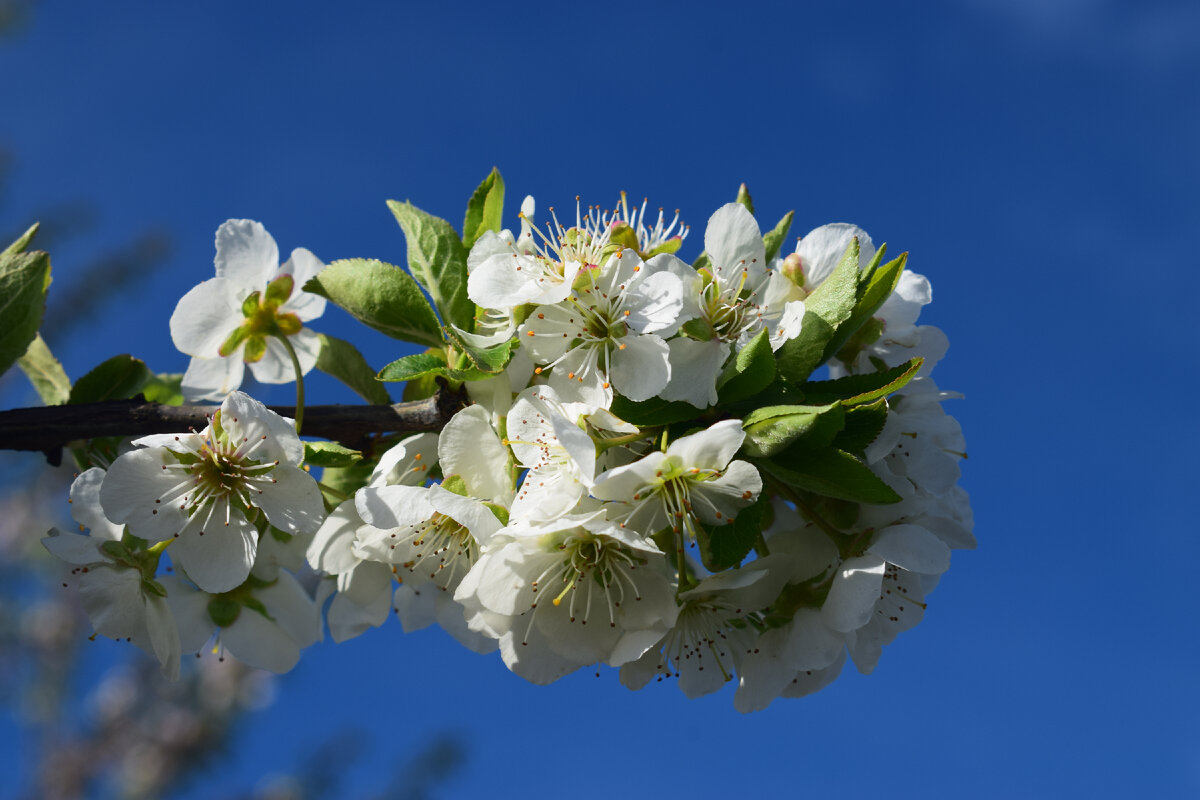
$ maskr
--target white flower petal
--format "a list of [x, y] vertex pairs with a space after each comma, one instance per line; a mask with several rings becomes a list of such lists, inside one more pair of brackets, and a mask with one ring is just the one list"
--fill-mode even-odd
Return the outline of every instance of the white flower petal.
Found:
[[262, 486], [260, 494], [252, 495], [252, 503], [264, 511], [271, 524], [282, 531], [293, 534], [315, 533], [324, 521], [325, 513], [320, 491], [314, 478], [303, 470], [283, 463], [266, 473], [267, 477], [274, 479], [274, 483]]
[[235, 296], [236, 287], [226, 279], [220, 277], [207, 280], [194, 287], [178, 301], [169, 323], [172, 340], [176, 348], [187, 355], [206, 358], [218, 358], [221, 344], [245, 321], [241, 307], [241, 299]]
[[280, 267], [279, 274], [292, 274], [294, 281], [292, 296], [280, 307], [280, 313], [294, 313], [303, 322], [308, 322], [321, 316], [326, 308], [326, 299], [319, 295], [302, 291], [304, 284], [319, 273], [324, 268], [324, 264], [306, 248], [295, 248], [287, 262]]
[[859, 263], [861, 268], [870, 262], [874, 255], [876, 249], [869, 235], [856, 225], [844, 223], [832, 223], [816, 228], [803, 237], [797, 245], [796, 252], [801, 257], [801, 266], [805, 279], [804, 288], [810, 292], [819, 286], [837, 266], [853, 238], [857, 236], [859, 241]]
[[395, 485], [380, 487], [367, 487], [359, 490], [355, 496], [356, 507], [360, 516], [370, 525], [376, 528], [386, 530], [418, 524], [430, 518], [435, 511], [427, 500], [428, 494], [426, 487]]
[[171, 538], [183, 529], [188, 519], [178, 500], [170, 501], [177, 495], [169, 491], [178, 484], [181, 491], [191, 485], [191, 478], [179, 471], [163, 468], [176, 463], [167, 450], [159, 447], [127, 452], [116, 459], [108, 470], [100, 490], [100, 499], [105, 516], [117, 524], [127, 524], [134, 535], [153, 542]]
[[240, 388], [244, 375], [244, 362], [240, 350], [229, 357], [201, 358], [193, 357], [182, 379], [181, 390], [187, 402], [213, 401], [218, 403], [231, 392]]
[[369, 605], [357, 605], [342, 594], [335, 596], [329, 608], [327, 616], [331, 637], [335, 643], [341, 643], [364, 633], [368, 628], [381, 626], [392, 608], [389, 591], [376, 596]]
[[76, 565], [86, 565], [101, 562], [105, 560], [98, 549], [103, 540], [86, 535], [63, 532], [56, 529], [51, 529], [50, 536], [44, 537], [41, 541], [48, 552], [66, 563]]
[[249, 451], [252, 445], [251, 457], [260, 462], [279, 460], [286, 465], [298, 465], [303, 459], [304, 447], [295, 431], [294, 422], [277, 414], [255, 399], [241, 392], [233, 392], [222, 402], [221, 426], [233, 442], [243, 440], [246, 446], [243, 451]]
[[239, 302], [252, 292], [263, 289], [276, 272], [279, 264], [278, 248], [275, 241], [260, 223], [255, 221], [231, 219], [221, 225], [216, 232], [215, 243], [216, 253], [214, 261], [217, 276], [229, 279], [235, 295]]
[[244, 664], [277, 673], [285, 673], [295, 666], [300, 656], [300, 647], [286, 632], [273, 622], [251, 608], [243, 607], [236, 621], [220, 631], [220, 641], [228, 652]]
[[307, 557], [310, 564], [314, 569], [334, 575], [350, 571], [361, 562], [352, 552], [356, 531], [364, 523], [356, 509], [354, 499], [343, 502], [325, 519], [307, 550]]
[[100, 468], [93, 467], [80, 474], [73, 482], [70, 489], [70, 498], [72, 517], [79, 523], [90, 530], [93, 537], [99, 540], [118, 540], [122, 537], [124, 526], [115, 524], [105, 517], [99, 499], [100, 491], [106, 472]]
[[[266, 342], [266, 351], [261, 360], [248, 364], [256, 380], [262, 383], [281, 384], [293, 382], [296, 376], [295, 368], [287, 351], [282, 342], [274, 337], [267, 337]], [[295, 334], [289, 336], [288, 341], [296, 351], [301, 370], [301, 375], [306, 375], [314, 368], [319, 356], [321, 346], [318, 334], [306, 327]]]
[[879, 600], [886, 563], [881, 557], [871, 555], [847, 559], [841, 566], [821, 611], [822, 620], [835, 631], [850, 632], [862, 627], [869, 622], [877, 601]]
[[759, 227], [753, 216], [742, 204], [736, 202], [727, 204], [715, 212], [709, 219], [705, 234], [705, 249], [711, 260], [715, 277], [721, 282], [730, 280], [735, 272], [739, 272], [744, 268], [761, 271], [765, 268], [765, 251]]
[[471, 497], [464, 497], [445, 490], [439, 485], [429, 486], [428, 500], [434, 509], [466, 527], [476, 542], [485, 542], [503, 527], [493, 512], [481, 502]]
[[513, 494], [509, 451], [501, 442], [493, 427], [487, 410], [479, 406], [469, 406], [455, 414], [442, 430], [438, 443], [438, 454], [444, 475], [460, 475], [472, 495], [481, 499], [506, 504], [510, 501]]
[[684, 307], [684, 285], [678, 276], [665, 269], [650, 273], [648, 267], [643, 267], [644, 277], [633, 280], [624, 294], [626, 309], [630, 312], [626, 319], [630, 328], [641, 333], [656, 333], [665, 338], [672, 335], [680, 323], [680, 317]]
[[196, 652], [212, 637], [215, 626], [208, 613], [207, 607], [211, 598], [176, 576], [166, 575], [157, 579], [167, 591], [167, 603], [176, 626], [179, 636], [181, 651], [189, 653]]
[[667, 386], [671, 373], [668, 344], [656, 335], [642, 335], [630, 333], [620, 339], [623, 349], [614, 352], [612, 356], [611, 379], [618, 392], [630, 400], [640, 402], [655, 396]]
[[291, 637], [299, 647], [303, 648], [318, 641], [321, 637], [320, 617], [314, 603], [297, 580], [290, 573], [280, 572], [278, 578], [271, 585], [256, 591], [256, 597], [261, 601], [280, 628]]
[[677, 458], [685, 465], [702, 469], [723, 470], [731, 461], [744, 440], [745, 436], [740, 420], [730, 419], [717, 422], [705, 430], [676, 439], [667, 449], [667, 456]]
[[400, 484], [417, 486], [423, 484], [428, 476], [428, 471], [438, 463], [438, 433], [426, 432], [405, 438], [386, 451], [380, 458], [371, 475], [368, 485], [375, 487], [386, 485]]
[[881, 531], [868, 549], [869, 552], [905, 570], [938, 576], [950, 567], [950, 549], [934, 534], [922, 527], [910, 523], [890, 526]]
[[146, 627], [154, 654], [159, 659], [164, 677], [172, 681], [178, 680], [180, 671], [180, 662], [182, 651], [180, 637], [170, 607], [165, 598], [146, 596], [145, 601]]
[[239, 512], [231, 514], [229, 525], [210, 519], [211, 525], [205, 526], [203, 533], [188, 531], [170, 546], [171, 557], [198, 587], [209, 593], [221, 593], [237, 587], [245, 581], [255, 560], [258, 536], [257, 530]]
[[671, 372], [669, 384], [658, 395], [664, 399], [685, 401], [699, 408], [706, 408], [717, 403], [716, 381], [721, 369], [730, 352], [730, 345], [720, 340], [700, 341], [683, 337], [678, 337], [669, 341]]

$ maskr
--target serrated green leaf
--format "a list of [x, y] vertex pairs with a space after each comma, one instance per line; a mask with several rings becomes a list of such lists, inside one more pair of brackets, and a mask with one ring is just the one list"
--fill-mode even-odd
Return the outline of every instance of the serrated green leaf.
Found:
[[635, 402], [616, 394], [611, 407], [611, 412], [621, 419], [641, 427], [665, 425], [693, 420], [700, 416], [704, 411], [684, 401], [668, 401], [656, 397], [645, 401]]
[[780, 373], [788, 380], [799, 382], [806, 380], [813, 370], [826, 361], [831, 343], [837, 338], [839, 330], [852, 315], [858, 302], [859, 268], [859, 243], [855, 238], [848, 247], [837, 267], [805, 301], [805, 313], [799, 335], [785, 342], [777, 354], [777, 365]]
[[161, 373], [153, 376], [142, 389], [142, 393], [147, 401], [166, 405], [176, 406], [184, 404], [184, 397], [181, 388], [183, 373]]
[[888, 409], [886, 400], [881, 398], [872, 403], [852, 407], [845, 410], [845, 419], [843, 428], [834, 438], [832, 444], [835, 448], [860, 456], [864, 455], [867, 448], [879, 435], [887, 420]]
[[388, 382], [409, 381], [426, 376], [447, 376], [447, 365], [444, 357], [431, 352], [410, 355], [402, 357], [384, 367], [378, 374], [378, 380]]
[[720, 377], [717, 386], [720, 403], [732, 403], [756, 395], [772, 383], [775, 377], [776, 369], [774, 354], [771, 348], [768, 331], [764, 328], [743, 347], [732, 360]]
[[37, 333], [24, 354], [19, 358], [18, 363], [46, 405], [62, 405], [69, 400], [71, 384], [61, 364], [53, 355], [41, 336]]
[[766, 253], [765, 258], [768, 263], [778, 255], [789, 231], [794, 215], [794, 211], [789, 211], [777, 224], [772, 230], [763, 235], [763, 242]]
[[368, 482], [375, 465], [373, 461], [362, 460], [346, 467], [328, 467], [323, 469], [320, 481], [323, 485], [348, 496], [353, 496], [356, 491]]
[[6, 372], [27, 350], [37, 334], [44, 313], [46, 292], [51, 280], [51, 266], [48, 254], [41, 251], [14, 253], [6, 252], [0, 255], [0, 374]]
[[744, 206], [751, 214], [755, 214], [752, 198], [745, 183], [742, 183], [739, 187], [736, 199], [736, 201]]
[[902, 498], [852, 454], [830, 448], [817, 451], [789, 449], [771, 459], [756, 460], [755, 464], [761, 469], [797, 488], [820, 495], [853, 501], [877, 504], [898, 503]]
[[71, 389], [68, 403], [73, 404], [97, 402], [109, 400], [130, 398], [140, 393], [147, 384], [157, 379], [144, 362], [127, 354], [122, 354], [108, 359], [94, 368], [78, 380]]
[[923, 358], [914, 358], [895, 367], [879, 372], [851, 375], [833, 380], [803, 383], [797, 387], [803, 394], [806, 402], [814, 404], [824, 404], [839, 402], [843, 405], [850, 406], [873, 402], [903, 388], [919, 371], [923, 362]]
[[40, 223], [35, 222], [30, 228], [7, 247], [0, 255], [15, 255], [26, 251], [33, 240], [40, 227]]
[[722, 526], [702, 526], [697, 538], [703, 564], [709, 571], [718, 572], [739, 565], [750, 552], [762, 531], [762, 524], [769, 505], [769, 501], [766, 493], [761, 493], [755, 503], [741, 510], [731, 524]]
[[459, 236], [447, 221], [429, 214], [406, 202], [388, 201], [388, 205], [404, 232], [406, 238], [408, 267], [412, 275], [428, 292], [444, 323], [454, 325], [467, 332], [473, 332], [475, 307], [467, 295], [467, 253]]
[[838, 404], [821, 406], [796, 405], [767, 407], [754, 411], [743, 420], [743, 428], [746, 434], [741, 451], [752, 457], [772, 456], [789, 448], [798, 447], [811, 450], [828, 447], [844, 424], [844, 411]]
[[330, 441], [304, 441], [304, 462], [312, 466], [340, 468], [349, 467], [362, 460], [362, 453], [358, 451]]
[[367, 402], [374, 405], [389, 405], [392, 401], [385, 387], [376, 378], [376, 374], [355, 346], [343, 340], [323, 334], [318, 334], [321, 346], [316, 365], [317, 369], [337, 379], [354, 391]]
[[862, 274], [857, 292], [857, 300], [850, 316], [827, 345], [824, 355], [826, 360], [841, 350], [854, 334], [870, 321], [874, 315], [894, 290], [905, 267], [908, 253], [904, 253], [881, 267], [879, 263], [886, 251], [886, 244], [881, 246], [870, 264]]
[[417, 283], [403, 269], [381, 261], [365, 259], [346, 259], [332, 262], [305, 284], [304, 290], [324, 297], [345, 310], [361, 322], [393, 338], [428, 346], [441, 346], [440, 322]]
[[512, 352], [516, 344], [515, 338], [487, 348], [478, 348], [471, 344], [463, 337], [462, 332], [451, 326], [447, 326], [442, 330], [446, 340], [452, 343], [459, 352], [466, 356], [471, 365], [482, 374], [489, 375], [496, 374], [504, 370], [512, 356]]
[[505, 185], [498, 169], [495, 167], [476, 189], [468, 203], [463, 225], [462, 244], [468, 252], [478, 238], [486, 231], [497, 232], [501, 230], [505, 189]]

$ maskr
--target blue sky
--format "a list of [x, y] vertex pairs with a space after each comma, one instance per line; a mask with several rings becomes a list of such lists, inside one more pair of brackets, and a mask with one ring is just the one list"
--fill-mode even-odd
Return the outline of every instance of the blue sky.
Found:
[[[614, 202], [620, 189], [681, 212], [694, 229], [683, 254], [696, 256], [707, 216], [747, 182], [764, 227], [795, 208], [797, 235], [828, 221], [854, 221], [910, 259], [935, 287], [921, 320], [944, 328], [953, 346], [936, 371], [939, 385], [967, 394], [948, 409], [961, 420], [970, 446], [962, 483], [972, 494], [980, 549], [956, 554], [922, 624], [889, 647], [873, 676], [848, 673], [820, 694], [744, 718], [733, 711], [731, 691], [690, 703], [671, 685], [628, 693], [611, 670], [577, 675], [537, 689], [433, 631], [406, 637], [390, 625], [345, 645], [318, 644], [284, 681], [275, 707], [249, 719], [232, 761], [194, 790], [193, 797], [219, 797], [231, 784], [295, 765], [299, 749], [331, 726], [366, 728], [368, 752], [353, 779], [370, 786], [369, 764], [388, 765], [444, 729], [464, 736], [469, 760], [448, 790], [565, 791], [578, 798], [680, 791], [703, 798], [746, 788], [845, 796], [1180, 796], [1200, 792], [1200, 704], [1192, 581], [1181, 569], [1200, 560], [1195, 517], [1186, 511], [1199, 432], [1186, 400], [1196, 390], [1193, 305], [1200, 283], [1189, 261], [1200, 199], [1199, 8], [1186, 2], [938, 0], [926, 3], [568, 4], [290, 4], [287, 16], [264, 4], [39, 3], [25, 33], [0, 44], [0, 141], [16, 158], [0, 211], [11, 226], [68, 197], [99, 208], [95, 235], [52, 252], [57, 288], [68, 286], [98, 248], [119, 246], [147, 227], [163, 227], [174, 240], [169, 266], [117, 300], [59, 354], [73, 377], [112, 353], [132, 352], [163, 372], [185, 367], [166, 330], [177, 297], [212, 273], [212, 232], [230, 216], [260, 219], [285, 250], [305, 245], [325, 261], [362, 255], [402, 264], [405, 244], [383, 201], [404, 198], [459, 225], [467, 195], [494, 164], [505, 174], [512, 213], [525, 192], [545, 206]], [[357, 341], [376, 366], [403, 352], [331, 311], [320, 329]], [[337, 386], [313, 379], [315, 400], [351, 401]], [[0, 759], [7, 774], [20, 773], [20, 746]], [[289, 386], [262, 397], [290, 403]], [[31, 402], [10, 388], [5, 404]]]

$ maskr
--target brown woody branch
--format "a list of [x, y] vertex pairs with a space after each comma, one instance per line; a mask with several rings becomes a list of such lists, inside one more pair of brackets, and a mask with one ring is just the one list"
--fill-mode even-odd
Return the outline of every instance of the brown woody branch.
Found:
[[[0, 450], [42, 451], [53, 465], [61, 462], [61, 448], [73, 441], [112, 436], [133, 437], [158, 433], [170, 433], [203, 428], [216, 407], [195, 405], [167, 406], [135, 398], [94, 403], [14, 409], [0, 412]], [[303, 434], [353, 445], [362, 444], [370, 434], [440, 430], [450, 418], [466, 401], [465, 392], [444, 389], [424, 400], [384, 406], [325, 405], [305, 407]], [[286, 417], [294, 417], [295, 406], [270, 406], [271, 410]]]

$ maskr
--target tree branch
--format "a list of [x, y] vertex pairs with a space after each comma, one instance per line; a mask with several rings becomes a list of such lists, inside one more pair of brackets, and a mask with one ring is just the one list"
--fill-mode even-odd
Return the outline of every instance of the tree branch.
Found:
[[[204, 428], [216, 407], [196, 405], [168, 406], [135, 398], [94, 403], [0, 410], [0, 450], [42, 451], [52, 463], [60, 463], [62, 447], [72, 441], [109, 436], [139, 436], [157, 433], [169, 433]], [[354, 445], [374, 433], [440, 430], [466, 400], [465, 390], [451, 391], [443, 387], [433, 396], [424, 400], [384, 406], [327, 405], [305, 407], [304, 434]], [[295, 406], [270, 406], [271, 410], [286, 417], [294, 417]]]

